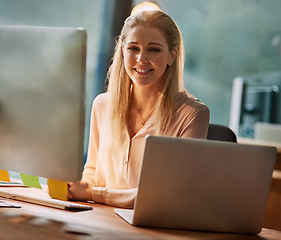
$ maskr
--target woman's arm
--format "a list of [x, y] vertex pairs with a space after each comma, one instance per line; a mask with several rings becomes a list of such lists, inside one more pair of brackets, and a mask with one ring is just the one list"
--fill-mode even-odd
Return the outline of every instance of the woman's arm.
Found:
[[89, 140], [87, 157], [87, 161], [84, 167], [83, 174], [83, 180], [86, 181], [92, 185], [94, 184], [94, 180], [96, 169], [96, 163], [98, 155], [99, 141], [99, 133], [98, 124], [95, 112], [96, 99], [93, 103], [91, 114], [90, 129], [89, 136]]
[[92, 190], [92, 200], [97, 203], [101, 203], [113, 206], [124, 208], [133, 208], [138, 189], [137, 188], [131, 189], [111, 189], [99, 187], [93, 187]]
[[185, 138], [193, 138], [206, 139], [209, 125], [209, 115], [210, 115], [208, 107], [205, 106], [205, 107], [193, 113], [193, 116], [189, 120], [186, 126], [183, 130], [180, 136], [180, 137]]
[[83, 181], [74, 182], [68, 183], [69, 190], [68, 193], [68, 198], [72, 200], [93, 201], [96, 203], [100, 203], [123, 208], [133, 208], [136, 195], [137, 195], [137, 188], [131, 189], [111, 189], [100, 187], [92, 187], [87, 183]]

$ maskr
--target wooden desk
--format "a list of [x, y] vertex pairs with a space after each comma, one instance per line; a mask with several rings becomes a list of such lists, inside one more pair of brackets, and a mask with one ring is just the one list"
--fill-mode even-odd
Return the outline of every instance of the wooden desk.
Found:
[[258, 145], [273, 146], [277, 148], [277, 156], [275, 168], [273, 174], [272, 182], [269, 197], [263, 226], [268, 228], [280, 230], [281, 232], [281, 143], [275, 142], [271, 142], [258, 140], [245, 138], [238, 138], [238, 143], [251, 144]]
[[47, 239], [56, 240], [56, 239], [63, 240], [67, 239], [76, 240], [103, 239], [107, 240], [110, 239], [139, 239], [143, 240], [150, 239], [175, 239], [209, 239], [213, 240], [220, 239], [233, 239], [237, 240], [241, 239], [246, 240], [261, 239], [277, 240], [281, 239], [281, 232], [275, 230], [265, 229], [258, 235], [245, 235], [235, 234], [213, 233], [190, 231], [144, 228], [134, 227], [130, 225], [114, 213], [114, 208], [109, 206], [94, 204], [94, 209], [85, 211], [70, 211], [62, 210], [11, 200], [5, 200], [8, 202], [20, 204], [23, 208], [0, 208], [0, 240], [10, 239], [31, 240], [43, 240]]
[[257, 145], [272, 146], [276, 147], [277, 151], [277, 161], [280, 165], [279, 164], [278, 167], [280, 166], [280, 170], [281, 170], [281, 142], [277, 142], [257, 140], [256, 139], [244, 138], [239, 137], [238, 139], [238, 143], [247, 144]]

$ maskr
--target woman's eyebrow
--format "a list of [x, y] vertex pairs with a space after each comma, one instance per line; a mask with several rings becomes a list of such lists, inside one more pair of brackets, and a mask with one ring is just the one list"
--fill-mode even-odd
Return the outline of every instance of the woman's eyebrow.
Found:
[[163, 47], [163, 44], [162, 44], [158, 42], [151, 42], [147, 45], [151, 46], [149, 45], [157, 45]]
[[[162, 44], [158, 42], [152, 42], [148, 43], [148, 46], [155, 45], [163, 47], [163, 44]], [[135, 45], [139, 44], [139, 43], [135, 41], [131, 41], [126, 44], [137, 44]]]
[[138, 42], [130, 41], [132, 42], [127, 42], [127, 44], [138, 44]]

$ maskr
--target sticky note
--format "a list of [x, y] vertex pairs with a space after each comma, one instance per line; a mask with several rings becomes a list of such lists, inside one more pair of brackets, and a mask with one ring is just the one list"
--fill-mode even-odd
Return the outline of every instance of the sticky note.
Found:
[[29, 187], [32, 187], [42, 189], [40, 184], [38, 176], [34, 176], [25, 174], [20, 174], [21, 176], [21, 178], [23, 182], [23, 184]]
[[10, 180], [9, 172], [5, 170], [0, 170], [0, 181], [8, 182], [12, 182]]
[[67, 201], [67, 196], [68, 188], [67, 183], [62, 181], [50, 179], [47, 179], [47, 182], [49, 190], [49, 195], [53, 198], [61, 200]]

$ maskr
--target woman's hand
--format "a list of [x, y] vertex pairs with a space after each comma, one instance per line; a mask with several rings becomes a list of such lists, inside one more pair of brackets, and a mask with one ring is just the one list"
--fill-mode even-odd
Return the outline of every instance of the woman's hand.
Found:
[[68, 182], [68, 191], [67, 195], [68, 199], [73, 200], [78, 200], [85, 201], [92, 200], [92, 187], [87, 183], [83, 181], [79, 181], [75, 182]]

